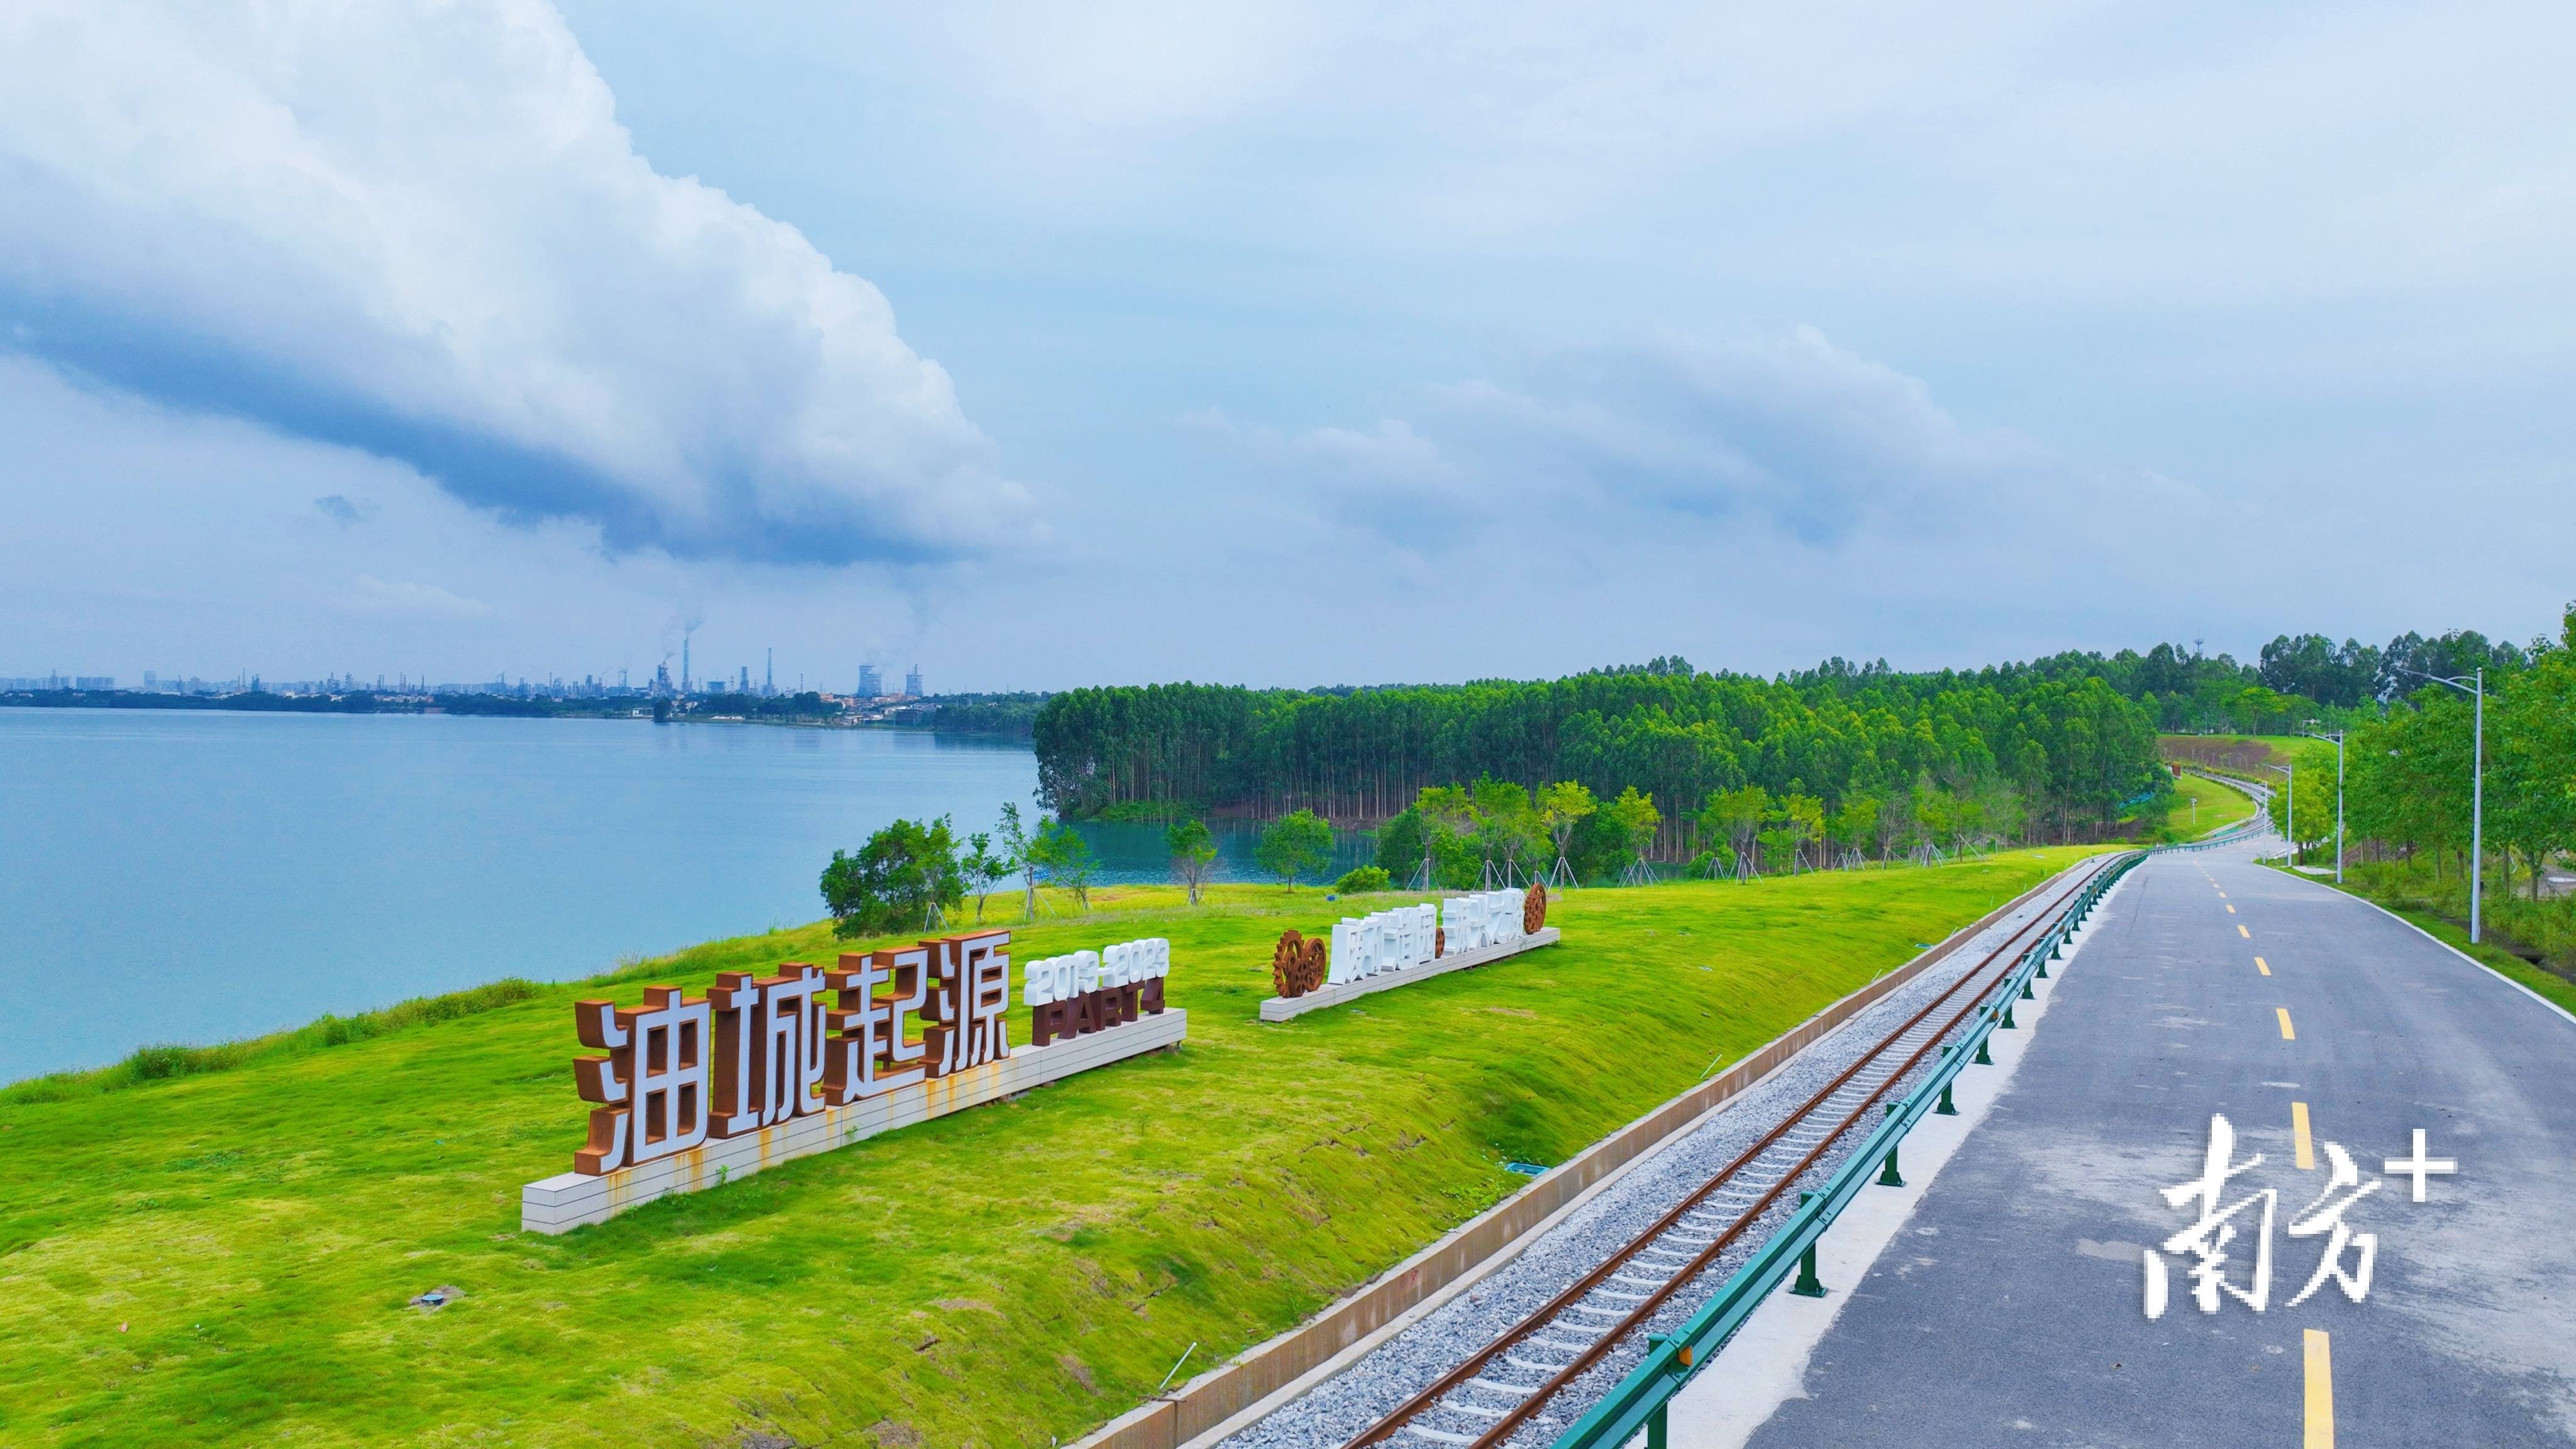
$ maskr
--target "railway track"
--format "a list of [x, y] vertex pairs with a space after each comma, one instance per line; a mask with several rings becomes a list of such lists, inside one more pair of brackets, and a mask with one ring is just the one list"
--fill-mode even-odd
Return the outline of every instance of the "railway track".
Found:
[[1489, 1449], [1510, 1443], [1529, 1429], [1569, 1421], [1584, 1406], [1560, 1401], [1599, 1370], [1642, 1356], [1648, 1327], [1816, 1169], [1827, 1164], [1838, 1141], [1868, 1129], [1872, 1112], [1984, 1002], [1987, 992], [2010, 972], [2019, 945], [2057, 920], [2099, 868], [2098, 864], [1865, 1051], [1683, 1199], [1588, 1272], [1387, 1413], [1345, 1441], [1344, 1449], [1376, 1445]]

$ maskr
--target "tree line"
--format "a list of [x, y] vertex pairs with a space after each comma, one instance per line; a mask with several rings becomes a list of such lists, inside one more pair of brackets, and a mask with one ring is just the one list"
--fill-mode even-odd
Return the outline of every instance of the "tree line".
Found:
[[[2457, 630], [2429, 637], [2409, 630], [2379, 647], [2348, 638], [2339, 644], [2322, 634], [2279, 635], [2262, 647], [2255, 663], [2240, 663], [2229, 654], [2207, 655], [2196, 645], [2159, 644], [2144, 653], [2070, 651], [1986, 672], [1998, 678], [2098, 678], [2145, 708], [2161, 731], [2282, 734], [2313, 718], [2338, 724], [2348, 717], [2367, 717], [2415, 688], [2423, 675], [2460, 676], [2480, 667], [2504, 671], [2523, 667], [2547, 641], [2525, 646], [2491, 640], [2474, 630]], [[1865, 678], [1868, 673], [1836, 659], [1804, 678]]]
[[[2534, 947], [2576, 956], [2576, 898], [2544, 899], [2549, 863], [2576, 849], [2576, 607], [2569, 608], [2559, 638], [2511, 650], [2434, 661], [2423, 673], [2461, 677], [2484, 666], [2484, 881], [2499, 925]], [[2476, 702], [2467, 693], [2402, 673], [2407, 691], [2345, 722], [2343, 797], [2346, 858], [2364, 869], [2365, 883], [2440, 899], [2454, 912], [2465, 912], [2477, 759]], [[2331, 744], [2308, 740], [2289, 753], [2297, 781], [2294, 821], [2287, 789], [2277, 789], [2271, 809], [2275, 825], [2294, 839], [2302, 862], [2331, 863], [2336, 833], [2336, 751]], [[2277, 787], [2284, 782], [2276, 772], [2253, 772]]]
[[1607, 802], [1631, 791], [1659, 811], [1648, 852], [1682, 860], [1716, 847], [1705, 811], [1711, 797], [1752, 787], [1830, 819], [1859, 799], [1911, 841], [1935, 818], [1944, 829], [1967, 817], [1986, 838], [2094, 838], [2115, 828], [2123, 807], [2165, 789], [2149, 712], [2098, 676], [2023, 669], [1907, 674], [1833, 661], [1816, 671], [1773, 679], [1698, 671], [1677, 657], [1546, 681], [1299, 691], [1191, 684], [1079, 689], [1050, 698], [1032, 728], [1044, 801], [1076, 819], [1139, 804], [1269, 819], [1300, 809], [1351, 823], [1387, 822], [1415, 807], [1424, 788], [1507, 786], [1529, 793], [1571, 782]]

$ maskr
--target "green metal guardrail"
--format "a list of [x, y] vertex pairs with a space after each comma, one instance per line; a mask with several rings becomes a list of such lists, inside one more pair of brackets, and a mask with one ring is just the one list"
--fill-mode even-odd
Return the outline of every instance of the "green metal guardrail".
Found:
[[2146, 857], [2146, 852], [2129, 852], [2092, 876], [2061, 919], [2024, 952], [1972, 1019], [1967, 1036], [1943, 1050], [1928, 1075], [1849, 1156], [1819, 1192], [1804, 1195], [1794, 1215], [1675, 1334], [1653, 1336], [1646, 1359], [1553, 1443], [1553, 1449], [1618, 1449], [1643, 1430], [1649, 1449], [1665, 1449], [1668, 1403], [1754, 1311], [1795, 1269], [1799, 1280], [1790, 1291], [1818, 1297], [1825, 1291], [1815, 1272], [1815, 1248], [1826, 1230], [1864, 1187], [1874, 1182], [1901, 1186], [1897, 1152], [1908, 1131], [1927, 1114], [1954, 1114], [1950, 1091], [1957, 1074], [1970, 1063], [1991, 1064], [1986, 1040], [1996, 1029], [2013, 1029], [2013, 1003], [2033, 996], [2029, 982], [2046, 976], [2047, 962], [2061, 958], [2064, 944], [2116, 880]]
[[2265, 824], [2259, 815], [2253, 819], [2230, 827], [2218, 834], [2204, 840], [2153, 846], [2148, 853], [2171, 853], [2203, 850], [2244, 843], [2248, 839], [2267, 833]]

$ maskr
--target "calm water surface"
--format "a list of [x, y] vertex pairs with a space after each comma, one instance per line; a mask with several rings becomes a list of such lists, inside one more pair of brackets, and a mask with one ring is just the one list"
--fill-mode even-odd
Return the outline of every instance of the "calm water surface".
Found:
[[[1024, 744], [916, 732], [421, 716], [306, 716], [196, 712], [0, 709], [0, 1081], [109, 1062], [145, 1043], [222, 1041], [513, 975], [562, 980], [607, 969], [619, 958], [819, 918], [818, 874], [834, 848], [854, 848], [891, 818], [953, 815], [960, 832], [989, 828], [1003, 802], [1017, 800], [1034, 823], [1035, 759]], [[1168, 878], [1159, 826], [1087, 826], [1108, 881]], [[1220, 874], [1251, 877], [1249, 832], [1225, 831]]]
[[952, 814], [980, 829], [1007, 799], [1028, 803], [1036, 768], [1026, 746], [917, 733], [606, 721], [5, 709], [0, 726], [0, 1080], [107, 1062], [146, 1042], [223, 1040], [515, 974], [560, 980], [606, 969], [618, 958], [820, 917], [817, 878], [833, 847], [853, 848], [892, 817]]

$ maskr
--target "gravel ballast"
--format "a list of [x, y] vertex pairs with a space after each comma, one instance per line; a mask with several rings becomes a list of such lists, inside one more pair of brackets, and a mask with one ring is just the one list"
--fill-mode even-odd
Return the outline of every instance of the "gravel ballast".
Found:
[[[1788, 1116], [1874, 1045], [2054, 903], [2057, 891], [1998, 922], [1639, 1161], [1498, 1270], [1398, 1333], [1343, 1371], [1224, 1441], [1225, 1449], [1299, 1449], [1342, 1444], [1609, 1258]], [[1693, 1315], [1784, 1221], [1797, 1200], [1792, 1190], [1657, 1313], [1649, 1332], [1669, 1332]], [[1613, 1350], [1522, 1428], [1513, 1445], [1545, 1445], [1635, 1366], [1643, 1351], [1643, 1334]], [[1475, 1424], [1472, 1418], [1445, 1411], [1425, 1418], [1434, 1435], [1400, 1433], [1390, 1442], [1429, 1446]], [[1810, 1189], [1829, 1177], [1864, 1134], [1854, 1130], [1835, 1143], [1797, 1186]], [[1965, 991], [1946, 1002], [1934, 1019], [1945, 1019], [1973, 998]], [[1992, 978], [2019, 955], [2019, 946], [1987, 972]], [[1881, 1100], [1896, 1101], [1913, 1086], [1908, 1080]]]

